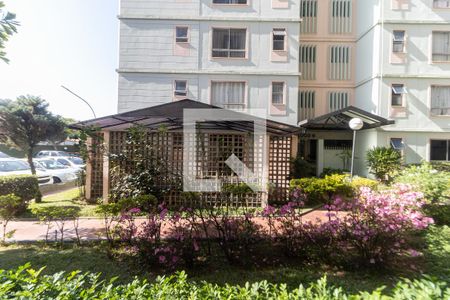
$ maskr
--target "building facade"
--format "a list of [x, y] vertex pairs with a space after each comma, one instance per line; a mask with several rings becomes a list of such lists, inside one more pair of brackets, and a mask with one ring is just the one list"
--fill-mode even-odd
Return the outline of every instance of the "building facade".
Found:
[[266, 109], [270, 119], [294, 125], [298, 123], [297, 116], [299, 71], [299, 28], [300, 21], [299, 10], [300, 0], [268, 0], [264, 1], [248, 0], [168, 0], [164, 1], [146, 0], [123, 0], [121, 5], [120, 22], [119, 108], [119, 112], [127, 111], [188, 98], [231, 109]]
[[[402, 152], [406, 163], [417, 163], [423, 160], [450, 161], [450, 1], [445, 0], [145, 0], [121, 0], [120, 22], [119, 113], [187, 98], [232, 109], [255, 108], [266, 109], [270, 119], [294, 125], [351, 105], [385, 118], [395, 120], [395, 125], [358, 132], [356, 169], [358, 174], [367, 175], [364, 156], [368, 149], [377, 146], [391, 146]], [[306, 159], [316, 164], [318, 175], [325, 168], [349, 168], [346, 157], [351, 149], [351, 132], [310, 131], [300, 137], [299, 152]]]

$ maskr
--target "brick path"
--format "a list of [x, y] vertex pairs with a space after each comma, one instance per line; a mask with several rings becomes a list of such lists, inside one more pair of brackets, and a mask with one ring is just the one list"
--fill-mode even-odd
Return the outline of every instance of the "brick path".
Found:
[[[10, 222], [7, 227], [7, 231], [16, 230], [12, 238], [7, 240], [9, 242], [28, 242], [45, 240], [46, 230], [47, 232], [47, 226], [36, 221], [29, 220], [31, 221], [24, 221]], [[96, 240], [105, 238], [104, 231], [104, 226], [103, 219], [93, 219], [83, 218], [79, 220], [79, 233], [82, 240]], [[326, 211], [316, 210], [303, 216], [304, 221], [308, 221], [327, 220]], [[69, 221], [65, 223], [64, 239], [68, 241], [73, 240], [76, 238], [73, 222]], [[58, 229], [54, 223], [49, 233], [49, 240], [55, 240], [55, 236], [59, 236], [59, 232], [55, 233]], [[265, 221], [262, 217], [255, 221], [259, 224], [264, 224]], [[140, 224], [146, 220], [138, 219], [136, 223]]]

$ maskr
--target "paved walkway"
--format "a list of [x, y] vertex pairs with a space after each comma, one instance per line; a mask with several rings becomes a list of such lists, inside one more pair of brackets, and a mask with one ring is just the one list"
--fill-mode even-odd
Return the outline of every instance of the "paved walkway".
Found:
[[[10, 242], [29, 242], [45, 240], [47, 226], [36, 221], [31, 220], [29, 221], [24, 221], [10, 222], [7, 227], [7, 231], [15, 230], [14, 236], [6, 241]], [[79, 220], [78, 232], [82, 240], [94, 240], [105, 239], [104, 228], [104, 223], [103, 219], [94, 219], [83, 218]], [[327, 220], [326, 211], [321, 211], [317, 210], [309, 213], [303, 216], [303, 220], [308, 221]], [[76, 236], [73, 221], [67, 221], [65, 225], [64, 234], [64, 240], [68, 241], [75, 240]], [[57, 226], [53, 223], [49, 233], [49, 241], [55, 240], [55, 238], [60, 238], [60, 234]], [[258, 218], [256, 223], [261, 224], [267, 223], [263, 218]], [[137, 226], [146, 220], [145, 219], [136, 220]]]

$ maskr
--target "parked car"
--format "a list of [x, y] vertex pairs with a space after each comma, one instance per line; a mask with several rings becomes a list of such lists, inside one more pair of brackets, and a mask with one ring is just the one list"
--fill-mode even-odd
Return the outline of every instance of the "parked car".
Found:
[[[0, 176], [23, 175], [31, 175], [31, 169], [28, 163], [24, 161], [18, 159], [10, 158], [0, 158]], [[38, 180], [39, 185], [45, 185], [53, 183], [52, 177], [46, 171], [46, 170], [41, 167], [36, 168], [36, 173]]]
[[61, 183], [65, 183], [77, 180], [77, 170], [73, 168], [64, 165], [53, 159], [43, 158], [45, 159], [37, 159], [35, 162], [36, 167], [40, 167], [45, 169], [52, 177], [54, 184]]
[[0, 151], [0, 158], [9, 158], [10, 156]]
[[63, 165], [77, 170], [81, 170], [84, 169], [85, 165], [84, 161], [81, 158], [77, 157], [48, 157], [47, 159], [53, 160]]
[[35, 156], [36, 158], [51, 157], [67, 157], [71, 156], [71, 154], [67, 152], [63, 151], [58, 151], [42, 150], [44, 151], [39, 151]]

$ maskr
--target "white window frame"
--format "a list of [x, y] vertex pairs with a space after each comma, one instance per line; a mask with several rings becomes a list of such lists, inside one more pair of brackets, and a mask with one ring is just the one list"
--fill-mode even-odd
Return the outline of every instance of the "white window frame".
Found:
[[[286, 28], [273, 28], [272, 33], [272, 51], [275, 52], [287, 52], [287, 39], [288, 37]], [[283, 45], [283, 49], [275, 49], [275, 45], [276, 39], [275, 41], [275, 36], [284, 36]], [[276, 34], [276, 32], [280, 32], [282, 34]]]
[[[190, 27], [185, 25], [177, 25], [175, 28], [175, 43], [178, 44], [186, 44], [190, 43]], [[185, 28], [187, 29], [186, 33], [186, 37], [178, 37], [178, 28]], [[181, 41], [179, 41], [179, 39], [184, 39]]]
[[440, 2], [436, 0], [433, 0], [433, 9], [450, 9], [450, 0], [441, 0], [442, 2], [446, 2], [446, 6], [440, 7], [441, 6], [437, 6], [437, 2], [438, 3]]
[[[450, 31], [436, 30], [434, 31], [432, 31], [431, 38], [431, 53], [430, 58], [432, 63], [450, 63], [450, 44], [449, 47], [449, 52], [445, 54], [446, 53], [436, 54], [439, 55], [445, 55], [449, 58], [446, 60], [435, 60], [434, 57], [435, 53], [434, 52], [434, 45], [435, 33], [445, 33], [449, 35], [450, 36]], [[450, 37], [448, 38], [450, 39]]]
[[[270, 94], [271, 104], [276, 106], [279, 105], [285, 105], [286, 103], [287, 84], [286, 83], [285, 81], [272, 81], [271, 83]], [[280, 103], [276, 103], [272, 100], [274, 100], [274, 92], [273, 88], [274, 84], [281, 84], [283, 85], [282, 94], [282, 102]]]
[[[429, 91], [429, 99], [430, 116], [437, 117], [449, 117], [450, 115], [450, 113], [446, 114], [435, 114], [431, 111], [436, 108], [433, 108], [433, 97], [432, 99], [433, 93], [433, 88], [449, 88], [450, 90], [450, 85], [431, 85]], [[448, 108], [449, 109], [450, 111], [450, 108]]]
[[[394, 83], [392, 84], [391, 85], [391, 101], [390, 103], [392, 107], [404, 107], [405, 105], [405, 96], [408, 92], [404, 84], [398, 83]], [[401, 98], [401, 104], [399, 105], [394, 105], [393, 102], [393, 96], [395, 95], [400, 96]]]
[[[246, 3], [214, 3], [215, 0], [211, 0], [211, 4], [215, 6], [249, 6], [251, 0], [246, 0]], [[231, 2], [234, 0], [227, 0]]]
[[[175, 79], [173, 85], [173, 96], [175, 99], [186, 98], [188, 95], [188, 80], [180, 79]], [[185, 89], [183, 90], [177, 90], [177, 83], [180, 82], [184, 82], [185, 84]], [[178, 94], [176, 93], [183, 93], [186, 95]]]
[[[215, 26], [210, 28], [210, 41], [211, 39], [210, 46], [210, 58], [213, 60], [218, 60], [223, 59], [230, 60], [244, 60], [248, 59], [249, 39], [249, 31], [247, 27], [219, 27]], [[234, 50], [237, 51], [244, 51], [244, 56], [242, 57], [234, 57], [226, 56], [228, 57], [218, 56], [214, 56], [214, 51], [229, 51], [230, 53], [230, 49], [215, 49], [213, 48], [214, 40], [214, 31], [215, 29], [222, 30], [226, 29], [231, 30], [245, 30], [245, 48], [242, 50]]]
[[[406, 51], [406, 31], [404, 30], [393, 30], [392, 35], [392, 52], [395, 53], [405, 53]], [[395, 33], [396, 32], [402, 32], [403, 34], [403, 35], [402, 39], [397, 39]], [[395, 49], [395, 45], [401, 45], [402, 47], [401, 51], [396, 51]]]
[[213, 88], [212, 90], [213, 83], [243, 83], [244, 85], [244, 99], [243, 103], [227, 103], [227, 105], [239, 105], [243, 106], [240, 108], [245, 109], [248, 105], [248, 81], [242, 80], [211, 80], [209, 83], [209, 95], [210, 95], [209, 99], [209, 103], [212, 105], [218, 105], [215, 103], [213, 103]]
[[[437, 138], [435, 139], [429, 139], [429, 161], [442, 162], [446, 162], [450, 161], [450, 152], [450, 139]], [[446, 141], [446, 146], [447, 144], [446, 151], [446, 159], [444, 160], [433, 160], [431, 159], [432, 157], [431, 149], [432, 151], [431, 145], [432, 141]]]

